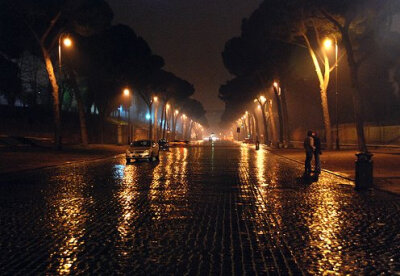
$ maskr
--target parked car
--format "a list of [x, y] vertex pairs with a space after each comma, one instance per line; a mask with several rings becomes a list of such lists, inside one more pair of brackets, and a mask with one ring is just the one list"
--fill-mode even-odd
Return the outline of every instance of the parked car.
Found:
[[158, 143], [160, 148], [160, 150], [168, 150], [169, 146], [169, 144], [167, 140], [165, 139], [160, 139]]
[[171, 147], [176, 146], [174, 147], [179, 146], [185, 146], [189, 144], [189, 141], [185, 140], [175, 140], [170, 142], [169, 143], [169, 144]]
[[129, 147], [126, 152], [126, 159], [127, 163], [131, 162], [132, 160], [136, 161], [137, 160], [141, 160], [146, 159], [150, 161], [154, 161], [159, 159], [159, 145], [153, 141], [149, 140], [139, 140], [131, 143]]

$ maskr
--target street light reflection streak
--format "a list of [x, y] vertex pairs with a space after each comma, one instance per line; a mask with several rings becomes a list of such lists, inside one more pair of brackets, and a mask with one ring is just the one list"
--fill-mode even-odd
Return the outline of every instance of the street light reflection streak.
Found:
[[61, 240], [55, 244], [55, 250], [50, 255], [50, 259], [55, 258], [56, 262], [51, 261], [48, 270], [52, 271], [53, 264], [56, 264], [55, 268], [58, 274], [63, 275], [71, 274], [78, 259], [78, 255], [83, 249], [85, 243], [83, 238], [86, 231], [85, 224], [89, 215], [84, 205], [93, 201], [91, 197], [84, 197], [83, 192], [86, 183], [84, 177], [85, 171], [78, 174], [70, 173], [57, 176], [57, 182], [65, 184], [61, 188], [61, 192], [58, 188], [53, 195], [49, 195], [49, 206], [50, 224], [54, 232], [55, 240]]
[[[312, 196], [316, 209], [309, 211], [314, 212], [312, 216], [306, 218], [306, 223], [307, 221], [311, 237], [309, 247], [316, 249], [319, 249], [320, 257], [317, 261], [318, 271], [322, 272], [331, 270], [336, 271], [341, 271], [344, 261], [343, 251], [341, 249], [342, 242], [337, 235], [342, 231], [339, 217], [340, 211], [340, 203], [336, 197], [336, 195], [328, 188], [326, 188], [322, 183], [321, 189], [318, 193]], [[323, 181], [328, 181], [328, 179], [320, 179]], [[333, 248], [340, 250], [332, 250]]]
[[117, 247], [120, 257], [128, 261], [129, 256], [132, 252], [131, 248], [127, 245], [129, 241], [134, 239], [135, 237], [134, 233], [135, 227], [132, 225], [139, 215], [139, 213], [135, 206], [135, 202], [138, 200], [139, 194], [137, 184], [138, 180], [137, 179], [138, 172], [136, 166], [125, 166], [123, 173], [124, 173], [120, 189], [116, 195], [121, 208], [121, 215], [118, 220], [118, 224], [117, 228], [120, 238], [119, 244]]

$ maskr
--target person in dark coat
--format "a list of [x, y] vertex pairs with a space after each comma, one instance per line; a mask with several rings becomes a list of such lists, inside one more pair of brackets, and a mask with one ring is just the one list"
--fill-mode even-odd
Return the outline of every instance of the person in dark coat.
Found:
[[319, 138], [317, 133], [315, 132], [313, 132], [314, 146], [315, 147], [314, 152], [315, 170], [316, 175], [321, 173], [321, 167], [320, 156], [322, 153], [321, 149], [321, 145], [320, 138]]
[[313, 137], [313, 133], [310, 129], [307, 133], [307, 135], [304, 141], [304, 147], [306, 156], [305, 161], [305, 169], [304, 176], [310, 176], [311, 172], [311, 163], [314, 151], [315, 151], [314, 141]]

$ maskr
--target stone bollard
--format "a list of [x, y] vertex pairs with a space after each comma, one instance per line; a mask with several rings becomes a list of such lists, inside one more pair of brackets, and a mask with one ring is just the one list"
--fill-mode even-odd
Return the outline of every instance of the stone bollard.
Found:
[[368, 152], [361, 152], [356, 154], [357, 158], [355, 162], [355, 189], [358, 190], [363, 190], [371, 188], [373, 185], [373, 165], [372, 156], [374, 155]]

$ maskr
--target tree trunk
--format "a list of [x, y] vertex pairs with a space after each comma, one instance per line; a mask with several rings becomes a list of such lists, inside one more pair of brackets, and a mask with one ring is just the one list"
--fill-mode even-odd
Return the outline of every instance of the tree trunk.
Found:
[[153, 140], [153, 131], [152, 116], [152, 104], [151, 102], [148, 106], [149, 110], [149, 117], [150, 115], [149, 122], [149, 129], [148, 138], [149, 140]]
[[84, 104], [81, 96], [81, 92], [77, 83], [75, 74], [72, 69], [68, 66], [66, 66], [68, 71], [68, 74], [70, 78], [71, 84], [73, 88], [78, 107], [79, 118], [80, 122], [81, 137], [81, 141], [83, 146], [87, 146], [88, 144], [88, 137], [86, 120]]
[[177, 119], [177, 115], [175, 114], [173, 114], [173, 119], [172, 117], [173, 122], [172, 129], [171, 140], [176, 140], [176, 131]]
[[167, 138], [168, 138], [166, 134], [167, 134], [166, 131], [166, 130], [169, 126], [169, 121], [167, 109], [165, 109], [165, 121], [162, 134], [162, 137], [168, 140]]
[[289, 122], [287, 106], [286, 97], [286, 92], [284, 86], [281, 85], [281, 100], [283, 116], [284, 126], [284, 140], [286, 144], [289, 144], [290, 140], [290, 133]]
[[268, 125], [266, 116], [265, 111], [265, 103], [261, 105], [261, 111], [263, 120], [264, 128], [264, 144], [268, 144], [269, 137], [268, 136]]
[[154, 140], [157, 141], [158, 139], [158, 127], [157, 129], [158, 123], [158, 118], [157, 120], [158, 112], [158, 108], [156, 106], [158, 105], [155, 105], [154, 108], [154, 125], [153, 127], [155, 131], [154, 136], [155, 134]]
[[321, 89], [320, 93], [321, 95], [321, 100], [323, 115], [324, 124], [326, 141], [328, 150], [329, 149], [332, 149], [332, 138], [331, 125], [329, 112], [328, 105], [327, 94], [326, 87], [325, 89]]
[[283, 143], [284, 124], [283, 119], [282, 111], [282, 107], [279, 93], [278, 89], [274, 86], [273, 88], [276, 100], [277, 106], [278, 115], [279, 125], [279, 142], [282, 143]]
[[158, 137], [156, 138], [160, 139], [163, 138], [163, 134], [164, 120], [165, 122], [164, 115], [166, 107], [166, 105], [165, 101], [162, 107], [161, 120], [161, 122], [159, 126], [157, 131], [158, 135], [157, 135]]
[[270, 100], [270, 104], [268, 105], [269, 109], [269, 116], [271, 128], [272, 136], [272, 144], [276, 144], [277, 140], [278, 140], [277, 135], [275, 120], [274, 115], [273, 117], [272, 106], [272, 100]]
[[259, 141], [260, 134], [259, 129], [259, 124], [256, 112], [253, 112], [254, 121], [256, 134], [256, 141]]
[[360, 152], [368, 152], [364, 131], [364, 119], [363, 108], [361, 100], [362, 99], [360, 91], [358, 76], [358, 66], [355, 60], [353, 51], [349, 36], [347, 30], [342, 30], [342, 40], [346, 50], [348, 63], [350, 71], [350, 76], [352, 97], [353, 101], [355, 122], [356, 126], [358, 144], [358, 148]]
[[187, 139], [186, 140], [190, 141], [191, 139], [191, 134], [193, 125], [192, 121], [190, 124], [189, 122], [189, 125], [187, 133]]
[[50, 56], [47, 50], [41, 45], [42, 52], [45, 63], [46, 70], [48, 74], [49, 80], [52, 90], [53, 105], [54, 119], [54, 140], [55, 146], [57, 150], [61, 150], [62, 145], [61, 126], [61, 116], [59, 102], [60, 104], [59, 95], [59, 88], [52, 63]]
[[322, 106], [323, 116], [325, 130], [325, 134], [327, 146], [328, 150], [332, 148], [332, 135], [331, 130], [329, 110], [328, 105], [327, 96], [326, 92], [329, 84], [330, 71], [329, 60], [325, 52], [322, 51], [324, 62], [324, 73], [322, 73], [321, 67], [316, 54], [309, 41], [307, 35], [303, 34], [303, 38], [305, 39], [307, 48], [312, 59], [320, 85], [321, 102]]

